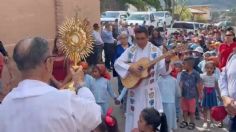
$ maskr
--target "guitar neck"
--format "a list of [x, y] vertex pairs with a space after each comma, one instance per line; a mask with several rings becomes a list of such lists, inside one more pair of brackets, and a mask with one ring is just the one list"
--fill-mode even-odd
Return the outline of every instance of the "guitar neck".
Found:
[[181, 46], [177, 47], [174, 49], [170, 51], [168, 51], [164, 54], [149, 62], [150, 63], [145, 66], [147, 69], [153, 66], [160, 61], [165, 58], [168, 57], [168, 56], [180, 51], [180, 50], [183, 51], [188, 48], [187, 47], [186, 45], [179, 45]]
[[153, 60], [148, 64], [147, 68], [149, 68], [153, 66], [160, 61], [165, 58], [170, 54], [167, 53], [165, 54], [164, 54], [161, 56]]

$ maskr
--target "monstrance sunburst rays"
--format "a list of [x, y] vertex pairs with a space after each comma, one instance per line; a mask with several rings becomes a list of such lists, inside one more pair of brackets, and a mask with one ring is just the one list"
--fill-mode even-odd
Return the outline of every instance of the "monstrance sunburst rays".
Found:
[[78, 68], [78, 62], [87, 58], [92, 51], [93, 47], [92, 42], [93, 44], [93, 39], [91, 34], [91, 30], [89, 26], [89, 22], [85, 19], [82, 21], [80, 21], [77, 14], [76, 15], [74, 18], [68, 19], [59, 27], [59, 39], [60, 47], [65, 55], [66, 55], [66, 57], [74, 62], [73, 68], [76, 69]]

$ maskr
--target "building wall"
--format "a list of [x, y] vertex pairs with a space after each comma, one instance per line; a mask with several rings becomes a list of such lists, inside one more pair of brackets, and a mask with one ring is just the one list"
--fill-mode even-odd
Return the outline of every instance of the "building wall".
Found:
[[[0, 9], [0, 14], [1, 18], [0, 25], [0, 40], [4, 43], [4, 47], [6, 48], [9, 53], [10, 57], [11, 57], [14, 46], [16, 42], [23, 38], [33, 36], [40, 36], [46, 38], [52, 46], [53, 41], [55, 37], [57, 24], [61, 24], [64, 18], [69, 18], [75, 15], [76, 9], [79, 9], [79, 14], [81, 18], [87, 18], [90, 22], [92, 24], [96, 22], [99, 22], [100, 18], [100, 0], [19, 0], [21, 1], [13, 0], [1, 0]], [[3, 93], [0, 92], [0, 98], [4, 96], [20, 79], [20, 74], [11, 58], [9, 65], [4, 67], [2, 77], [3, 84], [5, 89]], [[13, 77], [10, 77], [10, 71], [11, 71]]]
[[[34, 36], [41, 36], [47, 38], [51, 43], [55, 36], [56, 27], [55, 5], [55, 0], [22, 0], [18, 2], [15, 0], [2, 0], [0, 6], [0, 14], [1, 18], [0, 25], [0, 40], [6, 45], [4, 45], [11, 54], [12, 48], [16, 42], [25, 37]], [[75, 13], [76, 9], [79, 9], [79, 14], [82, 18], [86, 18], [92, 23], [99, 22], [100, 16], [100, 0], [62, 0], [62, 8], [63, 12], [62, 13], [64, 18], [68, 18], [72, 17]]]
[[189, 8], [195, 9], [206, 12], [208, 14], [203, 14], [200, 16], [202, 16], [204, 20], [211, 20], [211, 11], [209, 6], [193, 6]]
[[0, 14], [1, 18], [0, 25], [0, 40], [6, 45], [4, 45], [11, 54], [12, 48], [16, 42], [23, 38], [31, 36], [41, 36], [46, 38], [50, 40], [51, 39], [55, 36], [55, 20], [54, 1], [50, 0], [22, 0], [18, 2], [15, 1], [17, 0], [2, 0], [0, 6]]

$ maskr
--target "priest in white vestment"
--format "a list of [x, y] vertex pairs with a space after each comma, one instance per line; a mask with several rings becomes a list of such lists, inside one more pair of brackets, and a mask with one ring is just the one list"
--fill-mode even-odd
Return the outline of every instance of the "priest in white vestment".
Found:
[[71, 70], [74, 83], [77, 88], [79, 88], [78, 95], [66, 90], [58, 90], [55, 88], [48, 85], [51, 76], [53, 63], [53, 56], [49, 49], [48, 42], [41, 38], [35, 37], [22, 40], [18, 42], [14, 50], [13, 57], [22, 75], [22, 80], [4, 99], [0, 107], [0, 131], [3, 132], [90, 132], [98, 126], [101, 122], [101, 108], [96, 104], [94, 96], [89, 89], [83, 86], [83, 77], [82, 68], [75, 72], [76, 71]]
[[[161, 73], [166, 72], [165, 65], [165, 61], [163, 60], [159, 62], [150, 69], [150, 77], [141, 81], [142, 82], [135, 87], [136, 88], [130, 89], [128, 90], [127, 107], [126, 111], [126, 115], [125, 132], [131, 132], [132, 130], [133, 129], [138, 127], [137, 125], [141, 111], [145, 108], [149, 107], [153, 107], [162, 113], [163, 109], [162, 102], [159, 89], [156, 82], [158, 74]], [[162, 55], [162, 51], [158, 48], [148, 41], [148, 33], [145, 27], [140, 27], [135, 31], [136, 43], [138, 43], [134, 45], [127, 49], [116, 61], [114, 66], [117, 72], [121, 77], [121, 78], [125, 78], [129, 73], [140, 73], [142, 70], [142, 68], [135, 68], [126, 63], [132, 63], [136, 62], [140, 59], [146, 57], [152, 60]]]

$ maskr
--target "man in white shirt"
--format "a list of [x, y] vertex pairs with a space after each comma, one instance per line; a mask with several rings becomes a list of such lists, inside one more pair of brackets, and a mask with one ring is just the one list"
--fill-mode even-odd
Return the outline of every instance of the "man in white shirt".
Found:
[[65, 90], [60, 91], [55, 88], [48, 85], [51, 76], [53, 63], [53, 57], [46, 40], [38, 37], [37, 37], [20, 40], [14, 49], [13, 57], [22, 76], [22, 80], [4, 99], [0, 107], [0, 131], [3, 132], [89, 132], [97, 127], [101, 122], [101, 109], [95, 102], [95, 98], [89, 90], [88, 88], [82, 86], [83, 75], [80, 68], [77, 72], [71, 70], [75, 86], [79, 88], [78, 95], [76, 95], [69, 91]]
[[94, 47], [95, 45], [94, 50], [95, 50], [94, 53], [95, 51], [94, 55], [95, 53], [95, 58], [93, 58], [93, 61], [95, 61], [95, 64], [102, 63], [102, 53], [104, 45], [104, 43], [101, 37], [101, 35], [99, 31], [100, 28], [98, 24], [96, 22], [93, 26], [93, 30], [94, 29], [92, 34], [94, 39]]
[[219, 87], [221, 91], [221, 94], [222, 98], [225, 108], [229, 115], [231, 115], [231, 122], [229, 132], [236, 132], [236, 67], [236, 54], [234, 54], [228, 58], [231, 58], [229, 59], [220, 76], [219, 83]]

